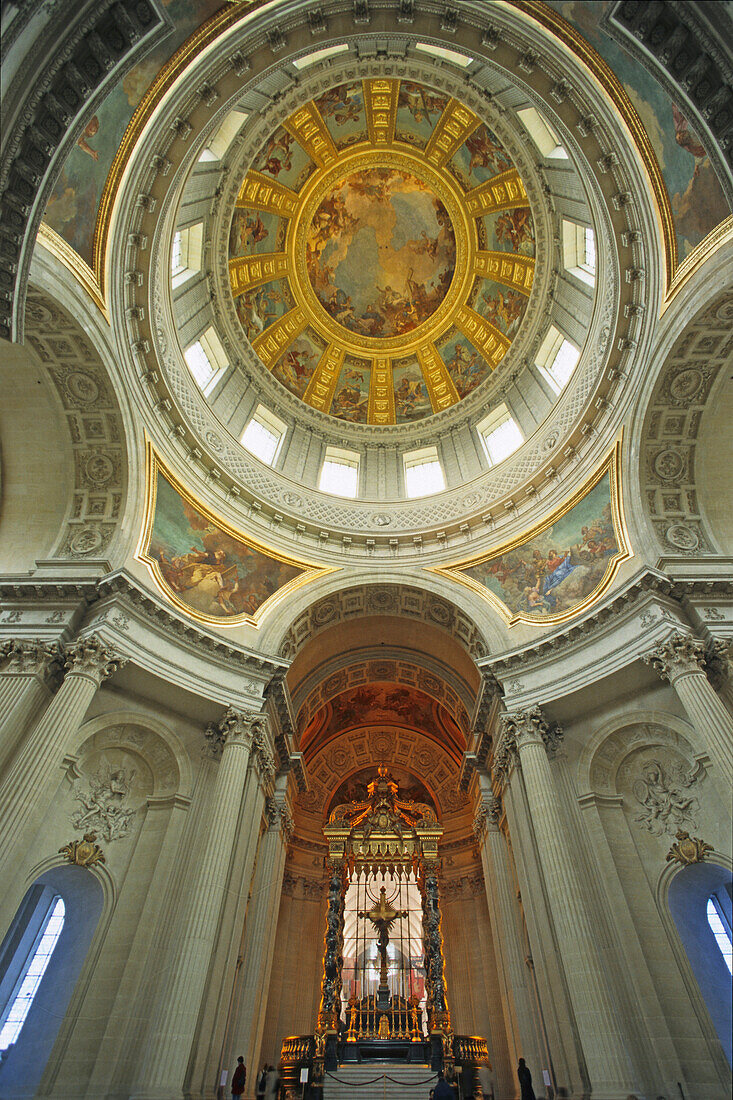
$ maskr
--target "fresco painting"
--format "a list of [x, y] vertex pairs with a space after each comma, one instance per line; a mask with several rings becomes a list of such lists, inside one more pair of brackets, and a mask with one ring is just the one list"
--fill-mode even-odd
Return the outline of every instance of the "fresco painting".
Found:
[[476, 312], [488, 320], [505, 335], [513, 339], [520, 326], [527, 308], [529, 299], [526, 295], [490, 280], [479, 280], [478, 293], [473, 307]]
[[458, 393], [461, 398], [465, 397], [490, 375], [492, 369], [476, 348], [460, 333], [454, 329], [445, 343], [438, 349]]
[[513, 167], [511, 159], [493, 131], [484, 124], [480, 124], [460, 147], [452, 158], [450, 165], [461, 182], [465, 181], [470, 189]]
[[248, 290], [234, 300], [237, 315], [248, 339], [252, 342], [276, 321], [293, 307], [293, 300], [286, 280], [281, 280]]
[[363, 89], [360, 81], [341, 85], [328, 91], [314, 101], [321, 115], [328, 127], [335, 144], [340, 148], [367, 138], [366, 117], [364, 107]]
[[408, 81], [402, 81], [399, 88], [396, 118], [396, 134], [399, 138], [403, 132], [417, 139], [418, 144], [422, 147], [426, 145], [438, 120], [450, 100], [447, 96], [427, 87]]
[[274, 366], [272, 373], [291, 393], [300, 398], [304, 397], [307, 387], [324, 350], [325, 342], [311, 330], [307, 330], [291, 344]]
[[348, 421], [356, 423], [366, 423], [367, 421], [371, 375], [371, 363], [351, 357], [346, 357], [336, 385], [331, 408], [331, 414]]
[[433, 314], [444, 298], [453, 277], [456, 253], [454, 232], [444, 205], [423, 182], [409, 173], [386, 168], [367, 168], [354, 173], [331, 189], [314, 215], [307, 241], [306, 263], [311, 284], [323, 308], [340, 324], [361, 336], [390, 337], [411, 331]]
[[280, 183], [294, 190], [299, 189], [316, 166], [309, 156], [288, 130], [281, 126], [268, 139], [253, 162], [251, 168], [265, 175], [269, 175]]
[[346, 730], [370, 724], [386, 723], [419, 730], [444, 742], [450, 752], [450, 745], [463, 747], [465, 739], [456, 722], [443, 706], [418, 689], [390, 683], [369, 683], [349, 690], [335, 697], [321, 708], [305, 729], [301, 741], [302, 752], [316, 735], [322, 742]]
[[643, 123], [657, 158], [669, 196], [675, 225], [680, 262], [723, 219], [731, 213], [716, 173], [698, 135], [658, 81], [604, 30], [601, 20], [608, 7], [608, 0], [600, 0], [592, 4], [575, 0], [550, 0], [549, 6], [553, 8], [581, 33], [611, 67], [624, 88]]
[[432, 414], [432, 406], [422, 372], [417, 359], [413, 357], [393, 363], [393, 379], [396, 420], [398, 424], [417, 420]]
[[521, 615], [539, 620], [571, 611], [589, 596], [600, 584], [612, 559], [620, 552], [618, 536], [614, 526], [611, 493], [611, 476], [608, 472], [581, 500], [548, 528], [515, 548], [459, 571], [493, 592], [514, 616]]
[[252, 209], [242, 208], [234, 210], [229, 237], [229, 259], [255, 253], [278, 252], [283, 244], [278, 244], [279, 229], [287, 223], [275, 214]]
[[89, 266], [93, 265], [93, 233], [98, 208], [109, 170], [132, 115], [160, 70], [186, 39], [204, 22], [222, 7], [221, 0], [168, 0], [164, 5], [167, 15], [174, 23], [169, 36], [156, 47], [111, 89], [67, 158], [49, 200], [44, 216], [45, 222], [73, 248]]
[[479, 220], [479, 227], [482, 222], [485, 233], [485, 243], [481, 241], [481, 247], [491, 251], [508, 251], [531, 257], [535, 257], [535, 236], [533, 219], [527, 206], [485, 215]]
[[219, 526], [213, 518], [203, 513], [177, 491], [161, 471], [157, 469], [155, 507], [146, 556], [156, 563], [166, 586], [185, 607], [210, 618], [224, 619], [246, 615], [253, 616], [275, 592], [303, 573], [303, 569], [279, 560], [247, 544]]

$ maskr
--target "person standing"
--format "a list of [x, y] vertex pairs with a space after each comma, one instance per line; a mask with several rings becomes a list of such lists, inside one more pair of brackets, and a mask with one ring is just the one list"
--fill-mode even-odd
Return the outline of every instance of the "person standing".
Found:
[[445, 1081], [443, 1072], [439, 1070], [438, 1079], [434, 1092], [434, 1100], [454, 1100], [454, 1093], [447, 1081]]
[[532, 1085], [532, 1079], [530, 1071], [526, 1065], [524, 1058], [519, 1058], [517, 1074], [521, 1090], [521, 1100], [537, 1100]]
[[267, 1064], [264, 1064], [257, 1081], [257, 1088], [256, 1090], [257, 1100], [263, 1100], [265, 1093], [267, 1074], [269, 1068]]
[[244, 1085], [247, 1078], [247, 1068], [244, 1063], [244, 1059], [241, 1054], [237, 1060], [237, 1067], [232, 1075], [232, 1096], [241, 1096], [244, 1092]]
[[270, 1066], [266, 1076], [265, 1091], [265, 1100], [277, 1100], [279, 1093], [280, 1079], [276, 1067]]

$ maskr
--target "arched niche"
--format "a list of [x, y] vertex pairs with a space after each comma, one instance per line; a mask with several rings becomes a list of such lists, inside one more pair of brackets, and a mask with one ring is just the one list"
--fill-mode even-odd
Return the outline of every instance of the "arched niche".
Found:
[[17, 1040], [0, 1066], [0, 1094], [7, 1100], [34, 1095], [44, 1073], [61, 1025], [85, 964], [105, 903], [105, 890], [97, 874], [83, 867], [57, 864], [38, 876], [26, 892], [0, 949], [0, 968], [4, 973], [0, 986], [0, 1003], [12, 995], [36, 940], [44, 917], [53, 898], [58, 895], [64, 901], [65, 917], [62, 931]]
[[706, 861], [683, 867], [676, 864], [661, 876], [659, 891], [659, 904], [685, 978], [696, 999], [702, 999], [729, 1064], [733, 1065], [733, 1009], [730, 992], [731, 976], [707, 920], [707, 905], [710, 895], [724, 890], [730, 900], [733, 880], [731, 859], [714, 852]]

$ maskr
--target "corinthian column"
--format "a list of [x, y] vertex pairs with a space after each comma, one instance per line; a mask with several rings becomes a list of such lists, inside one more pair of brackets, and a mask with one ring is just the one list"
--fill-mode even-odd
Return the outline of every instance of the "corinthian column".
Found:
[[676, 633], [652, 650], [643, 660], [653, 666], [660, 676], [672, 685], [699, 735], [701, 745], [707, 749], [715, 767], [720, 786], [727, 801], [733, 780], [733, 719], [709, 682], [705, 673], [706, 657], [705, 644], [694, 638]]
[[182, 1096], [210, 964], [229, 879], [229, 870], [236, 839], [250, 757], [255, 742], [262, 743], [266, 721], [262, 715], [244, 712], [229, 708], [218, 726], [209, 727], [206, 733], [210, 753], [220, 756], [212, 797], [213, 813], [208, 834], [196, 861], [195, 873], [185, 895], [181, 921], [169, 964], [156, 1001], [146, 1044], [141, 1060], [134, 1097], [140, 1100], [167, 1100]]
[[[510, 1060], [513, 1067], [520, 1057], [524, 1057], [530, 1066], [539, 1067], [546, 1063], [536, 1036], [534, 1005], [527, 984], [527, 968], [522, 940], [520, 934], [518, 905], [509, 865], [509, 857], [505, 839], [500, 829], [501, 803], [499, 799], [489, 796], [480, 803], [474, 823], [474, 830], [479, 846], [484, 871], [487, 899], [495, 940], [499, 973], [505, 1010], [506, 1029]], [[518, 1085], [514, 1082], [514, 1095], [518, 1095]]]
[[103, 681], [126, 663], [96, 636], [79, 640], [66, 648], [64, 662], [67, 671], [63, 683], [27, 739], [8, 772], [0, 792], [0, 851], [8, 866], [16, 866], [21, 852], [28, 844], [39, 824], [60, 781], [60, 766], [95, 694]]
[[5, 642], [0, 645], [0, 729], [0, 775], [9, 764], [24, 735], [28, 731], [30, 723], [42, 703], [51, 698], [47, 678], [53, 661], [59, 658], [59, 650], [56, 644], [31, 639]]
[[268, 826], [260, 842], [246, 923], [240, 970], [241, 978], [234, 1007], [231, 1039], [228, 1044], [229, 1056], [224, 1059], [224, 1066], [233, 1065], [237, 1056], [242, 1054], [252, 1080], [260, 1063], [260, 1052], [282, 888], [287, 843], [292, 832], [293, 822], [286, 800], [285, 785], [288, 777], [283, 775], [272, 797], [267, 800], [265, 811]]
[[576, 859], [559, 806], [548, 757], [558, 741], [559, 731], [551, 731], [537, 707], [502, 717], [502, 739], [507, 750], [516, 754], [522, 770], [530, 814], [534, 824], [538, 854], [548, 894], [560, 954], [592, 1089], [594, 1100], [623, 1100], [637, 1088], [627, 1055], [611, 987], [595, 941], [592, 915], [576, 869]]

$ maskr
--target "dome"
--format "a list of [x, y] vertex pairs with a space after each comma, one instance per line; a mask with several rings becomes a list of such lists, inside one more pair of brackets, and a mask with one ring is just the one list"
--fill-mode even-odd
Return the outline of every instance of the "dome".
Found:
[[534, 278], [534, 225], [526, 190], [511, 157], [494, 132], [461, 102], [423, 84], [405, 80], [374, 79], [336, 85], [296, 110], [261, 146], [241, 182], [229, 232], [228, 258], [231, 289], [243, 334], [275, 379], [309, 406], [347, 422], [379, 425], [414, 422], [453, 406], [486, 381], [506, 355], [527, 311]]

